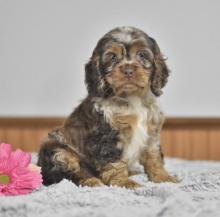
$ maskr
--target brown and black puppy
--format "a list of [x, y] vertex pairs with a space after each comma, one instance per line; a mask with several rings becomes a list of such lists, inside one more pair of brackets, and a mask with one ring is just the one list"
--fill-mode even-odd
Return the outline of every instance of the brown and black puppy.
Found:
[[88, 91], [88, 95], [66, 120], [62, 126], [52, 131], [43, 142], [40, 149], [39, 156], [38, 165], [42, 167], [42, 173], [45, 186], [57, 182], [65, 178], [69, 179], [79, 185], [97, 186], [102, 185], [113, 185], [124, 186], [130, 188], [138, 187], [139, 185], [128, 178], [133, 171], [134, 164], [138, 162], [143, 165], [146, 173], [151, 181], [158, 182], [177, 182], [176, 178], [168, 174], [163, 165], [163, 160], [160, 145], [160, 133], [164, 118], [156, 99], [162, 93], [161, 89], [165, 86], [169, 72], [159, 48], [155, 40], [142, 31], [132, 27], [123, 27], [114, 29], [102, 37], [96, 47], [90, 60], [86, 65], [85, 70], [85, 80]]

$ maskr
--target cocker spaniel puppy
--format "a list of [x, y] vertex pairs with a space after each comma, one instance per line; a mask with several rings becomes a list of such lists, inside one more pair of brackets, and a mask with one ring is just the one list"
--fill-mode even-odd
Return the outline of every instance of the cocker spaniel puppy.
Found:
[[42, 167], [42, 173], [45, 186], [47, 185], [58, 182], [64, 178], [71, 180], [78, 185], [98, 186], [103, 185], [111, 185], [124, 186], [128, 188], [134, 188], [140, 185], [129, 178], [129, 174], [133, 174], [134, 164], [138, 162], [145, 167], [144, 169], [150, 180], [154, 182], [178, 182], [177, 178], [168, 174], [163, 165], [163, 159], [160, 147], [160, 133], [164, 118], [159, 106], [156, 98], [162, 94], [161, 90], [166, 84], [169, 71], [158, 46], [155, 40], [139, 29], [131, 27], [116, 28], [109, 32], [100, 39], [94, 51], [90, 60], [85, 67], [85, 82], [87, 86], [88, 95], [66, 120], [62, 126], [53, 130], [42, 143], [39, 153], [38, 165]]

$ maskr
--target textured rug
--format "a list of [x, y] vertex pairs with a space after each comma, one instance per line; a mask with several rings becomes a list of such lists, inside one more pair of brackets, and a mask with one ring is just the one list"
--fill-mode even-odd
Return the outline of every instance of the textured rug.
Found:
[[65, 180], [49, 187], [42, 187], [31, 194], [25, 196], [5, 197], [0, 197], [0, 217], [83, 217], [156, 217], [189, 217], [193, 216], [204, 217], [220, 217], [220, 162], [196, 161], [188, 161], [177, 159], [166, 159], [166, 168], [173, 174], [177, 175], [181, 180], [180, 184], [165, 183], [157, 184], [149, 182], [147, 176], [143, 174], [135, 175], [132, 178], [145, 186], [135, 190], [130, 190], [117, 187], [98, 187], [94, 188], [84, 187], [78, 187], [71, 182]]

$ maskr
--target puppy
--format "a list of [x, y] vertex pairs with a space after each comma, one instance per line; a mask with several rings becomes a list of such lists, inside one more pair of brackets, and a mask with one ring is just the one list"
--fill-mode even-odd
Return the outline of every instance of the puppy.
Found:
[[109, 32], [100, 39], [95, 48], [89, 62], [85, 65], [85, 81], [88, 91], [88, 95], [66, 120], [62, 126], [54, 129], [42, 143], [39, 153], [38, 165], [41, 166], [44, 184], [47, 185], [59, 182], [64, 178], [68, 179], [79, 185], [95, 186], [108, 185], [112, 185], [123, 186], [129, 188], [134, 188], [140, 185], [129, 178], [129, 174], [133, 173], [135, 163], [139, 162], [143, 167], [150, 180], [154, 182], [178, 182], [177, 178], [168, 174], [163, 165], [163, 159], [160, 147], [160, 133], [164, 119], [156, 98], [162, 94], [161, 90], [166, 84], [169, 71], [158, 46], [155, 40], [139, 29], [131, 27], [116, 28]]

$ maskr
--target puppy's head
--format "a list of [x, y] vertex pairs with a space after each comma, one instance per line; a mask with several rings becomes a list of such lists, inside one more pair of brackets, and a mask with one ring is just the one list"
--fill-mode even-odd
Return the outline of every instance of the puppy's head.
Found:
[[169, 72], [156, 41], [141, 30], [131, 27], [119, 27], [121, 28], [116, 28], [109, 32], [100, 39], [96, 47], [90, 60], [86, 65], [86, 82], [89, 95], [105, 97], [112, 96], [122, 96], [137, 95], [142, 96], [150, 90], [157, 96], [161, 95], [162, 93], [161, 89], [165, 86]]

